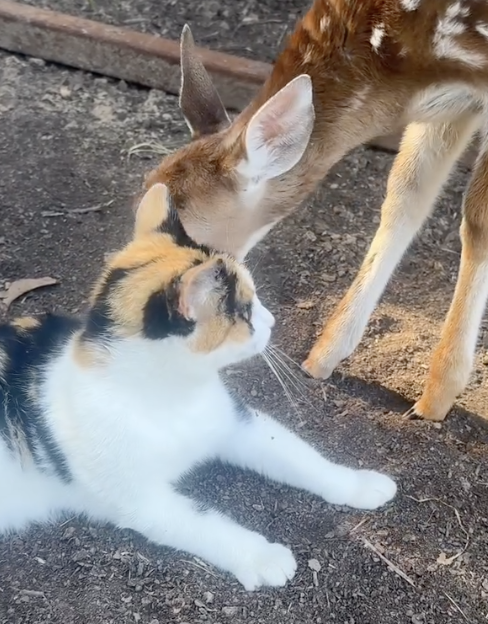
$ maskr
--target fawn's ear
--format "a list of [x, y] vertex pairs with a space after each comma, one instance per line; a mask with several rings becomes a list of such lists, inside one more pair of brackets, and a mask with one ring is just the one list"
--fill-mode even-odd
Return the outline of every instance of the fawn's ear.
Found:
[[297, 164], [302, 157], [308, 145], [314, 123], [314, 114], [312, 82], [308, 75], [303, 74], [295, 78], [272, 97], [254, 114], [247, 126], [244, 139], [246, 152], [246, 160], [242, 162], [239, 168], [242, 174], [255, 181], [261, 181], [273, 178], [284, 174]]
[[170, 212], [169, 192], [165, 184], [157, 183], [151, 187], [145, 194], [137, 207], [135, 215], [135, 225], [134, 238], [146, 236], [157, 230], [168, 220]]
[[197, 53], [190, 27], [185, 25], [182, 32], [180, 44], [181, 82], [179, 104], [191, 133], [193, 139], [220, 131], [230, 124], [230, 120], [223, 105], [218, 93]]

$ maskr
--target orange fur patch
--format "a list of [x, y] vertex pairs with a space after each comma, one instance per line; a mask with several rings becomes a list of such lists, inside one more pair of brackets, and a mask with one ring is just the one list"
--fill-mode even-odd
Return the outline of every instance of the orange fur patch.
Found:
[[95, 343], [91, 341], [85, 341], [81, 340], [81, 332], [78, 332], [74, 338], [72, 355], [74, 360], [79, 367], [83, 369], [87, 369], [104, 365], [107, 360], [107, 354], [103, 346], [98, 343]]
[[40, 321], [33, 317], [19, 317], [14, 319], [11, 323], [12, 327], [16, 329], [23, 330], [27, 331], [35, 329], [40, 326]]

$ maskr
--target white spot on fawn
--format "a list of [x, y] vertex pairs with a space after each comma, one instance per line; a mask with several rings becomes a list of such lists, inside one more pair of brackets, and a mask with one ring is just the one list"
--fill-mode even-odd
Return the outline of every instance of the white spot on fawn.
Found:
[[478, 22], [475, 27], [476, 31], [483, 36], [488, 39], [488, 24], [482, 22]]
[[459, 0], [458, 1], [449, 6], [446, 11], [446, 16], [450, 19], [457, 17], [465, 17], [469, 15], [470, 11], [468, 6], [463, 6]]
[[434, 44], [436, 56], [441, 59], [449, 59], [461, 62], [465, 64], [476, 68], [485, 65], [487, 60], [483, 54], [470, 50], [464, 48], [451, 38], [434, 38]]
[[462, 34], [466, 31], [466, 27], [461, 18], [468, 16], [470, 12], [468, 6], [463, 6], [461, 2], [457, 1], [449, 6], [446, 10], [444, 16], [439, 19], [433, 41], [434, 50], [437, 57], [442, 58], [455, 60], [474, 67], [478, 67], [484, 65], [487, 60], [484, 55], [472, 50], [465, 49], [456, 41], [455, 37]]
[[309, 64], [312, 63], [314, 55], [314, 52], [312, 47], [309, 47], [305, 52], [303, 56], [303, 61], [305, 64]]
[[367, 97], [371, 89], [372, 88], [368, 85], [358, 91], [350, 100], [348, 104], [349, 111], [356, 112], [362, 108], [365, 105]]
[[400, 0], [400, 4], [405, 11], [413, 11], [417, 9], [419, 7], [421, 0]]
[[325, 16], [320, 19], [319, 26], [321, 32], [324, 32], [329, 28], [330, 24], [330, 18], [329, 16]]
[[379, 49], [383, 38], [385, 33], [384, 24], [381, 23], [373, 28], [372, 34], [370, 40], [371, 45], [377, 53]]

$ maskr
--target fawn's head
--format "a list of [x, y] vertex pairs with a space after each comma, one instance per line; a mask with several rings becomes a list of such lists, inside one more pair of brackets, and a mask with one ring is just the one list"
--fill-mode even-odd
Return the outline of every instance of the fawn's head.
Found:
[[175, 203], [180, 218], [188, 234], [199, 243], [231, 253], [241, 260], [247, 253], [283, 215], [277, 209], [283, 188], [274, 193], [270, 186], [299, 162], [308, 145], [314, 122], [314, 114], [311, 79], [304, 74], [295, 78], [251, 115], [242, 115], [231, 122], [212, 82], [197, 54], [189, 28], [184, 28], [181, 44], [181, 59], [182, 79], [180, 97], [180, 106], [192, 134], [192, 142], [166, 158], [146, 179], [146, 189], [159, 182], [167, 185]]

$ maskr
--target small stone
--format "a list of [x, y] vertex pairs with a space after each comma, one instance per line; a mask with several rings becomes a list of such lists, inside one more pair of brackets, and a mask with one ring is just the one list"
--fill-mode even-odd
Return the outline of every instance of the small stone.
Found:
[[310, 569], [316, 572], [320, 572], [321, 568], [321, 564], [320, 563], [317, 559], [313, 558], [308, 561], [308, 565]]
[[206, 592], [204, 592], [203, 596], [205, 600], [206, 603], [209, 604], [213, 603], [214, 599], [214, 595], [212, 592], [208, 591]]
[[75, 528], [71, 526], [66, 529], [61, 539], [64, 541], [71, 539], [74, 536], [75, 532]]
[[316, 242], [317, 238], [317, 236], [311, 231], [307, 231], [305, 234], [306, 239], [312, 242]]
[[232, 617], [238, 614], [239, 608], [235, 606], [227, 606], [222, 608], [222, 613], [227, 617]]
[[60, 94], [63, 99], [67, 99], [70, 98], [71, 94], [71, 90], [66, 86], [61, 86], [60, 90]]
[[331, 283], [335, 281], [336, 281], [336, 276], [331, 274], [326, 274], [326, 273], [321, 276], [324, 281]]

